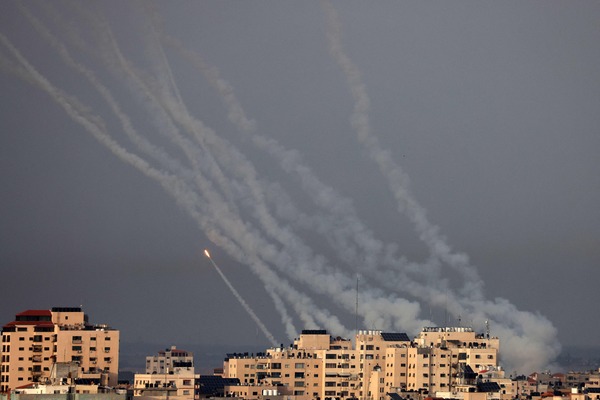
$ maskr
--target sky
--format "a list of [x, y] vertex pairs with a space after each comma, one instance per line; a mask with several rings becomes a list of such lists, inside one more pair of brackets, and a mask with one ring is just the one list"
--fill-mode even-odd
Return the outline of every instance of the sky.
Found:
[[106, 323], [121, 330], [121, 342], [224, 344], [267, 346], [290, 343], [304, 329], [324, 329], [348, 338], [358, 329], [406, 332], [414, 336], [424, 326], [468, 326], [501, 337], [501, 363], [527, 372], [551, 366], [563, 346], [599, 346], [600, 205], [600, 54], [599, 2], [516, 2], [223, 1], [192, 2], [73, 1], [4, 1], [0, 6], [0, 265], [3, 283], [0, 292], [0, 319], [9, 323], [20, 310], [81, 305], [94, 323]]

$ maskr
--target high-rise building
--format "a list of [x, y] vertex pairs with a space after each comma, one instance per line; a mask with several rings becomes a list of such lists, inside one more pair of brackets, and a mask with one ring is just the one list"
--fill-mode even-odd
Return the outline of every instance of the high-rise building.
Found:
[[6, 392], [33, 382], [51, 382], [66, 377], [70, 379], [83, 378], [95, 381], [102, 385], [115, 386], [118, 382], [119, 348], [119, 331], [110, 328], [106, 325], [95, 325], [89, 324], [87, 317], [80, 307], [56, 307], [49, 310], [27, 310], [16, 315], [15, 320], [2, 326], [2, 346], [0, 356], [0, 392]]

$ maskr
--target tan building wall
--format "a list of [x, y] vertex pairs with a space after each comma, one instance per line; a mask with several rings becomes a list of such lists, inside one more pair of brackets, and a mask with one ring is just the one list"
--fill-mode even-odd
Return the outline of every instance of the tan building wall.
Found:
[[2, 326], [2, 349], [0, 361], [0, 391], [4, 392], [34, 382], [45, 382], [57, 377], [57, 364], [77, 362], [78, 366], [77, 373], [71, 373], [71, 377], [100, 379], [102, 384], [113, 386], [117, 385], [119, 357], [119, 331], [110, 329], [104, 325], [89, 326], [82, 310], [77, 308], [54, 308], [50, 310], [30, 310], [17, 314], [14, 321]]
[[195, 379], [200, 377], [192, 372], [182, 372], [178, 374], [134, 374], [134, 397], [149, 398], [156, 397], [167, 398], [177, 400], [194, 400], [194, 391]]
[[194, 362], [193, 353], [176, 348], [176, 346], [172, 346], [164, 351], [160, 351], [157, 355], [146, 357], [146, 374], [157, 373], [167, 373], [194, 372]]
[[[224, 377], [238, 378], [243, 385], [282, 384], [299, 399], [358, 398], [364, 400], [383, 400], [387, 393], [398, 392], [403, 390], [426, 391], [432, 397], [437, 392], [449, 393], [457, 385], [467, 388], [473, 388], [475, 374], [481, 370], [497, 367], [498, 340], [477, 334], [470, 328], [451, 328], [427, 328], [412, 341], [404, 334], [386, 333], [379, 331], [358, 331], [354, 348], [349, 340], [334, 338], [322, 331], [306, 331], [288, 348], [274, 348], [257, 357], [242, 355], [231, 357], [224, 364]], [[474, 373], [468, 377], [461, 366], [470, 366]]]

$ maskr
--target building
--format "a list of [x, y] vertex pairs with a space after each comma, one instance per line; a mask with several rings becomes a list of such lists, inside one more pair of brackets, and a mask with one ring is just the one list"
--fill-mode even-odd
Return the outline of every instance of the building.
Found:
[[174, 345], [169, 348], [160, 352], [156, 355], [146, 357], [146, 374], [134, 374], [134, 396], [141, 399], [146, 398], [151, 399], [163, 398], [187, 400], [188, 399], [193, 400], [195, 395], [196, 380], [200, 377], [195, 374], [193, 353], [187, 351], [178, 349]]
[[172, 346], [164, 351], [160, 351], [157, 355], [146, 357], [146, 374], [167, 374], [172, 372], [177, 373], [185, 371], [189, 371], [194, 372], [194, 360], [193, 353], [183, 350], [177, 349], [176, 346]]
[[118, 382], [119, 348], [119, 331], [110, 328], [106, 325], [92, 325], [80, 307], [56, 307], [49, 310], [27, 310], [16, 315], [15, 320], [2, 327], [2, 345], [0, 359], [0, 391], [5, 392], [33, 383], [53, 383], [58, 380], [73, 379], [87, 379], [104, 386], [115, 386]]
[[193, 400], [195, 392], [195, 381], [199, 376], [195, 375], [193, 371], [183, 371], [178, 374], [134, 374], [133, 396], [141, 399], [148, 398], [155, 398], [189, 400]]
[[252, 391], [227, 388], [232, 395], [251, 393], [260, 398], [261, 389], [279, 387], [278, 392], [300, 399], [330, 400], [352, 398], [368, 400], [384, 400], [390, 393], [417, 392], [432, 395], [442, 393], [446, 397], [475, 399], [482, 396], [488, 399], [500, 398], [498, 391], [502, 388], [497, 384], [484, 385], [480, 378], [486, 373], [488, 378], [504, 378], [503, 372], [498, 365], [499, 340], [488, 335], [478, 334], [466, 327], [425, 328], [413, 341], [404, 333], [390, 333], [379, 331], [359, 331], [355, 338], [354, 348], [350, 340], [332, 336], [323, 330], [304, 330], [289, 348], [276, 347], [257, 354], [228, 354], [224, 362], [223, 377], [239, 379], [240, 385], [253, 387]]

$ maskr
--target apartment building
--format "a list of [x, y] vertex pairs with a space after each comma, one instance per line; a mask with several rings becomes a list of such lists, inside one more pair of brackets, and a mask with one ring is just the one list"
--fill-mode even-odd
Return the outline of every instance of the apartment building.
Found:
[[[119, 349], [119, 331], [110, 328], [106, 325], [91, 325], [80, 307], [56, 307], [49, 310], [27, 310], [16, 315], [14, 321], [8, 323], [2, 327], [2, 346], [0, 358], [0, 392], [6, 392], [33, 382], [52, 382], [60, 378], [79, 379], [89, 379], [102, 385], [115, 386], [118, 381]], [[66, 376], [59, 372], [68, 370]]]
[[158, 374], [135, 374], [133, 392], [134, 396], [141, 399], [148, 398], [166, 398], [174, 400], [193, 400], [195, 392], [195, 380], [200, 376], [191, 371], [181, 371], [180, 373]]
[[[333, 338], [325, 330], [304, 330], [289, 348], [272, 348], [256, 355], [240, 354], [229, 354], [224, 363], [223, 376], [227, 378], [238, 378], [241, 385], [260, 387], [266, 385], [284, 387], [286, 392], [298, 399], [336, 399], [355, 398], [369, 400], [384, 400], [387, 394], [405, 391], [419, 391], [433, 395], [438, 392], [451, 394], [459, 388], [466, 393], [477, 389], [476, 378], [480, 372], [498, 370], [499, 339], [476, 333], [470, 328], [464, 327], [425, 328], [413, 341], [404, 333], [390, 333], [379, 331], [359, 331], [355, 338], [355, 346], [349, 339]], [[257, 387], [252, 393], [260, 393]]]
[[171, 346], [171, 347], [160, 352], [156, 355], [146, 357], [146, 374], [158, 374], [187, 372], [191, 371], [193, 374], [194, 368], [194, 360], [193, 353], [176, 348], [176, 346]]
[[146, 374], [134, 374], [134, 396], [141, 398], [155, 398], [159, 397], [173, 399], [188, 400], [193, 400], [195, 392], [195, 381], [200, 376], [195, 374], [193, 353], [179, 349], [175, 345], [162, 351], [155, 355], [146, 357]]

